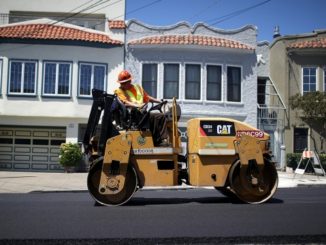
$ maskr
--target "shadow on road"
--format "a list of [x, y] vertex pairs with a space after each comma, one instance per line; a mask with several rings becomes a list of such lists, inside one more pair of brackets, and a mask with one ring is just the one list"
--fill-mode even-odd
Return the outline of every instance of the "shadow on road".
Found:
[[[129, 202], [124, 205], [127, 206], [137, 206], [158, 205], [168, 205], [187, 204], [191, 203], [210, 204], [237, 204], [246, 205], [246, 204], [238, 200], [226, 197], [211, 197], [189, 198], [154, 198], [136, 197], [132, 197]], [[273, 198], [268, 202], [265, 204], [278, 204], [283, 203], [283, 200], [275, 198]]]

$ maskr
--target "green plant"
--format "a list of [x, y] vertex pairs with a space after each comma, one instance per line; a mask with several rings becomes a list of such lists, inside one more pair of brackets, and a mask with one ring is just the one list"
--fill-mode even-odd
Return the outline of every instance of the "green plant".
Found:
[[291, 109], [297, 109], [301, 110], [303, 118], [321, 121], [322, 123], [326, 123], [326, 93], [318, 91], [314, 92], [310, 92], [303, 95], [299, 94], [296, 94], [290, 97], [289, 101], [290, 103]]
[[59, 162], [63, 167], [72, 167], [77, 165], [82, 158], [82, 153], [80, 148], [78, 144], [74, 143], [64, 143], [60, 145]]
[[[303, 153], [288, 153], [286, 156], [287, 163], [287, 167], [291, 167], [294, 171], [296, 169], [298, 164], [300, 161], [302, 154]], [[324, 169], [325, 171], [326, 169], [326, 154], [320, 154], [318, 155], [322, 166]], [[300, 168], [304, 168], [306, 165], [308, 161], [307, 159], [302, 160], [304, 161]], [[311, 166], [311, 164], [309, 164], [309, 165], [307, 168], [307, 172], [313, 172], [313, 170]]]
[[297, 110], [297, 117], [301, 118], [301, 120], [313, 130], [310, 136], [312, 140], [313, 146], [314, 149], [321, 153], [325, 151], [324, 144], [326, 136], [326, 92], [317, 91], [315, 92], [310, 92], [303, 95], [299, 93], [292, 96], [289, 99], [290, 106], [292, 110]]

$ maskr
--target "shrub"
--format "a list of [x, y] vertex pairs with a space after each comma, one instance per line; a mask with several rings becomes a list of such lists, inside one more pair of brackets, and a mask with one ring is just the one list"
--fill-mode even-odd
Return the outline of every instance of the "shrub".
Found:
[[[297, 166], [300, 161], [302, 154], [303, 153], [288, 153], [287, 156], [287, 167], [291, 167], [294, 171], [297, 167]], [[326, 154], [319, 154], [319, 158], [322, 166], [326, 171]], [[304, 159], [303, 162], [303, 163], [300, 167], [300, 168], [304, 168], [306, 165], [308, 161], [308, 159]], [[310, 163], [309, 166], [307, 168], [307, 172], [314, 172]]]
[[59, 162], [63, 167], [72, 167], [77, 165], [82, 158], [82, 153], [80, 148], [78, 144], [74, 143], [64, 143], [60, 145]]

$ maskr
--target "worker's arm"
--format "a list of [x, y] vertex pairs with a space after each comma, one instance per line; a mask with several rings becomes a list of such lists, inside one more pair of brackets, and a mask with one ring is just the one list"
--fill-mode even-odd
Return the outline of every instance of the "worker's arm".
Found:
[[156, 98], [149, 96], [148, 97], [149, 101], [152, 102], [157, 103], [161, 103], [162, 101]]
[[131, 102], [127, 100], [124, 100], [123, 102], [127, 107], [129, 107], [127, 106], [136, 108], [140, 108], [146, 103], [140, 104]]

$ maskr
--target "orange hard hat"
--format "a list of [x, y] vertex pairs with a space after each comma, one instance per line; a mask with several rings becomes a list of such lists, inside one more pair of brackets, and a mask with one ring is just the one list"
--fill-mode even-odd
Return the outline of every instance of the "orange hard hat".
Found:
[[132, 80], [132, 76], [131, 75], [128, 71], [124, 70], [120, 72], [118, 76], [118, 81], [116, 82], [121, 83], [127, 82]]

